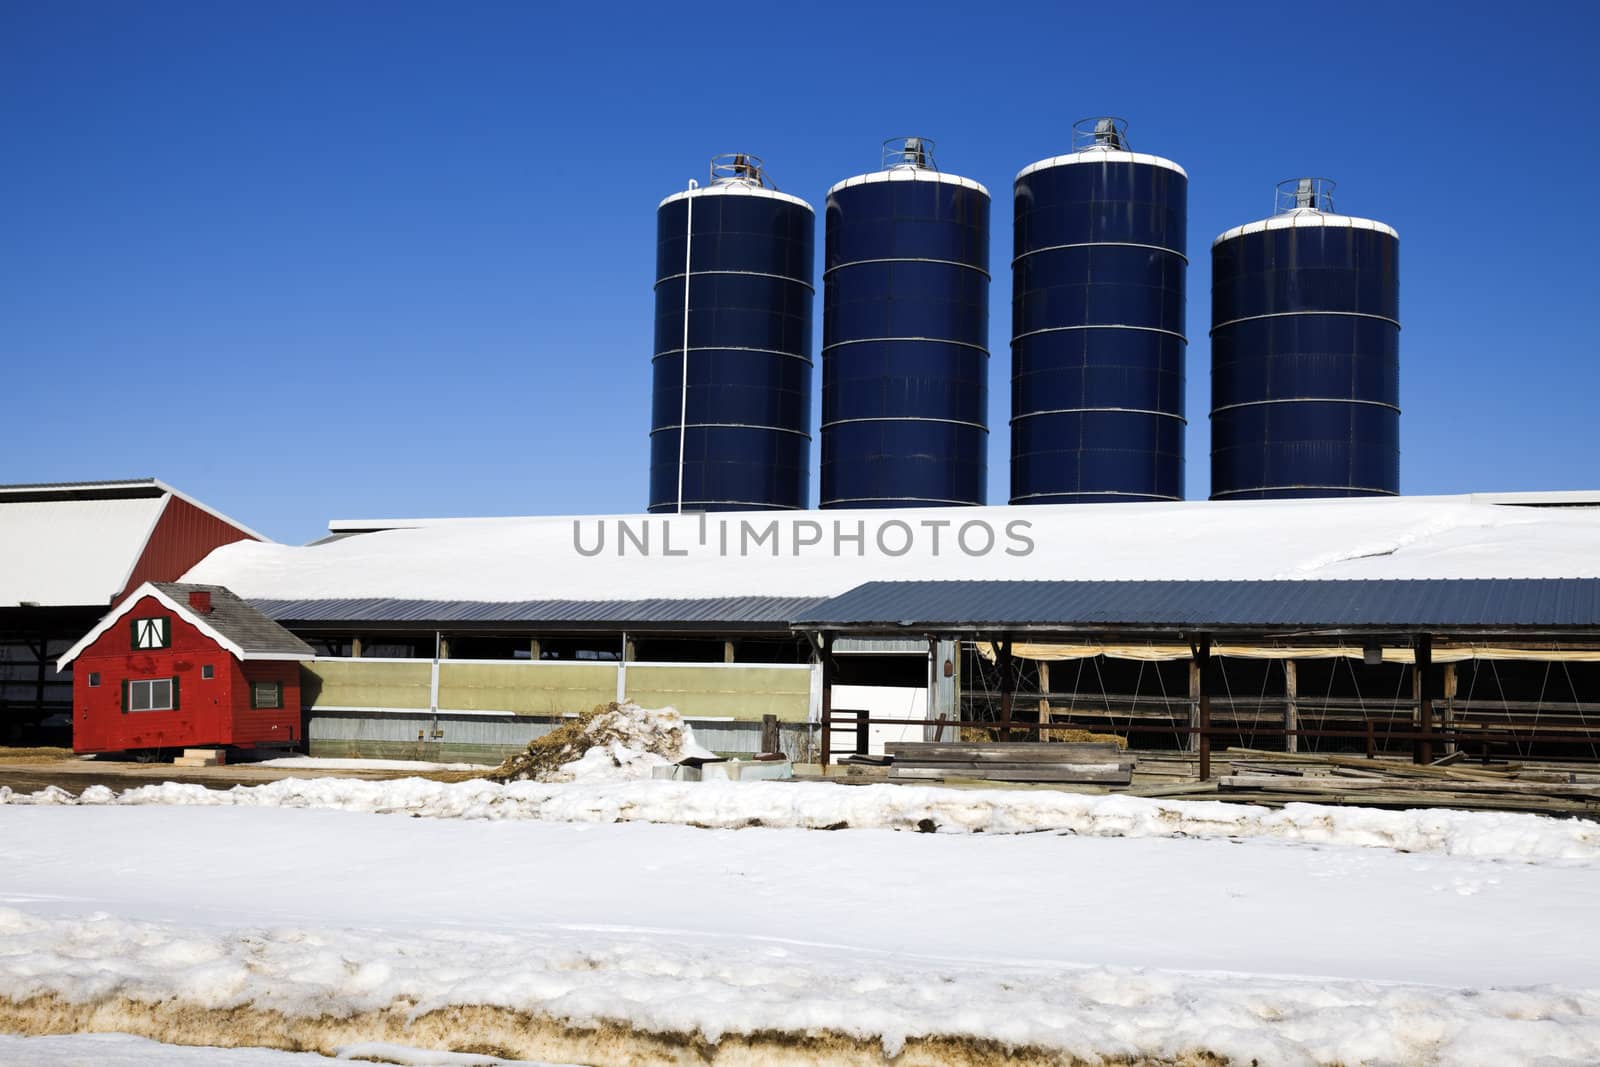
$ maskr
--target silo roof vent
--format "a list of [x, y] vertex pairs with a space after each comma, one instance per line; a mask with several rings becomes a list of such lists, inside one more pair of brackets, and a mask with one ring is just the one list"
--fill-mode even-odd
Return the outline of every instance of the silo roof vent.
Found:
[[710, 185], [720, 185], [739, 184], [776, 190], [777, 187], [767, 174], [761, 157], [747, 153], [725, 153], [712, 157], [710, 164]]
[[1274, 215], [1305, 211], [1334, 214], [1334, 191], [1336, 184], [1332, 179], [1313, 177], [1302, 177], [1283, 180], [1277, 184], [1274, 209]]
[[882, 157], [882, 168], [886, 170], [904, 168], [939, 170], [933, 156], [935, 143], [932, 139], [917, 137], [897, 137], [888, 139], [883, 142]]
[[1130, 151], [1127, 135], [1127, 119], [1113, 116], [1099, 116], [1078, 120], [1073, 126], [1073, 151], [1097, 150]]

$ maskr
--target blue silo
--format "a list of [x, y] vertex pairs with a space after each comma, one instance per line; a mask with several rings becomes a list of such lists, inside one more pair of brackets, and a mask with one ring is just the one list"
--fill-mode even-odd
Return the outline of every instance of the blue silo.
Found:
[[987, 490], [988, 264], [990, 197], [978, 182], [937, 170], [931, 140], [898, 137], [884, 143], [882, 169], [839, 182], [827, 191], [825, 238], [821, 508], [866, 508], [984, 504]]
[[811, 349], [815, 217], [809, 204], [772, 186], [758, 157], [739, 153], [713, 159], [709, 185], [669, 196], [659, 204], [649, 506], [650, 512], [803, 509], [808, 502], [812, 366]]
[[1212, 245], [1212, 500], [1396, 495], [1399, 490], [1399, 335], [1398, 234], [1380, 221], [1334, 214], [1331, 180], [1310, 178], [1280, 182], [1274, 216], [1225, 231]]
[[1183, 497], [1187, 174], [1182, 167], [1166, 158], [1130, 151], [1123, 119], [1097, 117], [1074, 124], [1074, 152], [1039, 161], [1021, 170], [1015, 182], [1012, 351], [1011, 504], [1177, 500]]

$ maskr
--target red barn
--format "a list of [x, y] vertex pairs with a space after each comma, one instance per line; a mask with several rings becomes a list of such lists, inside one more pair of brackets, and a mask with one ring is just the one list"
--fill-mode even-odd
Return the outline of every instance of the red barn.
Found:
[[302, 739], [299, 662], [314, 657], [311, 647], [223, 587], [146, 581], [59, 660], [60, 669], [73, 662], [73, 748], [80, 753], [151, 749], [296, 743]]

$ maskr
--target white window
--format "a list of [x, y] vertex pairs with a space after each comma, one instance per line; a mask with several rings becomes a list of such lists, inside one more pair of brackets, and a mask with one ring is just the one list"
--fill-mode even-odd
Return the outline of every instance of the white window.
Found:
[[131, 680], [127, 682], [128, 710], [133, 712], [174, 710], [176, 706], [174, 680], [169, 678], [144, 680]]
[[256, 681], [252, 685], [252, 698], [251, 707], [255, 709], [277, 709], [282, 707], [282, 698], [281, 683]]

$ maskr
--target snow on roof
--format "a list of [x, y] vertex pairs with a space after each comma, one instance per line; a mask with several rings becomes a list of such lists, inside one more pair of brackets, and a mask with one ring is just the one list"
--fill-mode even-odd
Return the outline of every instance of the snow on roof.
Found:
[[106, 605], [125, 586], [169, 498], [165, 495], [115, 499], [13, 500], [0, 493], [0, 608], [32, 603], [42, 606]]
[[[314, 657], [314, 651], [303, 641], [225, 588], [185, 583], [145, 582], [57, 660], [57, 670], [63, 670], [147, 596], [153, 598], [194, 626], [224, 649], [240, 660], [306, 660]], [[211, 595], [211, 609], [207, 615], [198, 611], [187, 601], [190, 592], [205, 592]]]
[[972, 179], [926, 168], [903, 166], [854, 176], [837, 182], [827, 190], [828, 197], [840, 189], [873, 183], [914, 181], [953, 184], [978, 192], [987, 197], [989, 192], [982, 184]]
[[1213, 247], [1229, 240], [1245, 235], [1280, 229], [1315, 227], [1361, 229], [1382, 233], [1398, 240], [1398, 234], [1395, 229], [1381, 222], [1366, 218], [1325, 213], [1311, 209], [1299, 209], [1231, 228], [1218, 236], [1212, 243]]
[[1016, 176], [1016, 181], [1038, 171], [1060, 166], [1086, 164], [1123, 163], [1149, 165], [1173, 171], [1187, 179], [1188, 175], [1184, 168], [1172, 160], [1150, 154], [1096, 147], [1090, 147], [1076, 152], [1042, 159], [1023, 168]]
[[879, 510], [423, 520], [392, 520], [397, 527], [306, 547], [240, 542], [218, 549], [188, 573], [184, 580], [222, 585], [249, 599], [398, 598], [457, 601], [608, 600], [745, 596], [834, 596], [872, 579], [1182, 579], [1540, 577], [1600, 577], [1600, 510], [1502, 506], [1463, 496], [1248, 502], [1201, 502]]
[[713, 196], [745, 196], [774, 199], [794, 204], [814, 213], [812, 206], [800, 197], [750, 183], [737, 181], [730, 181], [703, 187], [698, 187], [678, 192], [662, 199], [658, 205], [658, 210], [670, 203], [687, 198]]
[[0, 608], [29, 604], [44, 606], [106, 605], [125, 588], [169, 500], [177, 498], [254, 538], [268, 540], [245, 526], [155, 478], [121, 480], [0, 485]]

